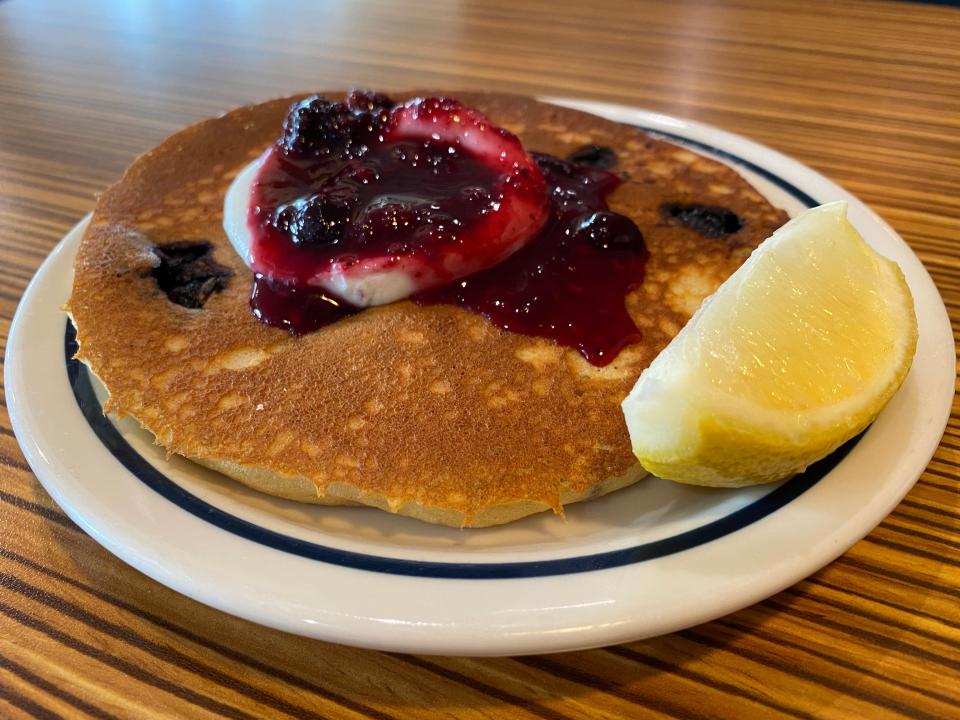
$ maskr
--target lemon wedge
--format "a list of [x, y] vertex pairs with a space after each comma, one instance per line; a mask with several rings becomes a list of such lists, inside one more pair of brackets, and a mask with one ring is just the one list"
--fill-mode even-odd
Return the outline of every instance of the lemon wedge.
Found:
[[846, 218], [846, 202], [836, 202], [808, 210], [781, 227], [704, 303], [683, 329], [643, 373], [622, 406], [634, 451], [643, 467], [657, 476], [690, 484], [735, 487], [779, 480], [802, 470], [863, 430], [873, 421], [900, 386], [910, 368], [918, 337], [912, 296], [899, 267], [870, 248]]

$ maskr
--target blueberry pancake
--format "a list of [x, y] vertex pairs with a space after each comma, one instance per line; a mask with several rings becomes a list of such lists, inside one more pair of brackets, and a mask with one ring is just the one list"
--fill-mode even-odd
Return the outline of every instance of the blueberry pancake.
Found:
[[[624, 125], [519, 96], [454, 92], [428, 102], [406, 99], [439, 97], [436, 93], [392, 93], [398, 104], [378, 95], [335, 92], [267, 101], [188, 127], [137, 159], [121, 179], [101, 195], [78, 253], [69, 312], [76, 326], [80, 358], [110, 392], [104, 411], [132, 416], [166, 448], [266, 493], [316, 504], [359, 504], [458, 528], [489, 526], [602, 495], [640, 480], [619, 405], [642, 371], [687, 321], [699, 304], [786, 218], [734, 171], [717, 162]], [[235, 227], [259, 229], [274, 239], [275, 258], [253, 239], [253, 260], [224, 228], [225, 198], [272, 152], [295, 158], [304, 187], [294, 199], [288, 180], [244, 187], [281, 189], [285, 194], [257, 226], [253, 203]], [[458, 189], [434, 204], [408, 200], [407, 180], [376, 192], [386, 169], [426, 162]], [[511, 158], [512, 175], [492, 171], [484, 153]], [[337, 309], [333, 316], [302, 314], [320, 296]], [[402, 242], [379, 242], [388, 225], [409, 225]], [[489, 134], [491, 144], [469, 145], [478, 128]], [[358, 282], [352, 268], [366, 263], [367, 275]], [[439, 132], [417, 136], [428, 119]]]

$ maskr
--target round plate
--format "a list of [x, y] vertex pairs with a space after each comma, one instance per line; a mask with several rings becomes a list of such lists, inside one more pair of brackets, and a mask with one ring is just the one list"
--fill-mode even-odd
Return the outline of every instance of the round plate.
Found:
[[761, 145], [704, 125], [624, 107], [555, 99], [549, 100], [644, 128], [731, 165], [773, 202], [793, 214], [808, 206], [846, 198], [851, 220], [872, 246], [901, 265], [915, 298], [920, 337], [913, 368], [899, 393], [865, 434], [803, 474], [778, 485], [738, 490], [699, 489], [650, 478], [605, 498], [569, 507], [564, 518], [545, 513], [501, 527], [473, 531], [436, 527], [369, 509], [306, 506], [262, 495], [189, 462], [166, 455], [134, 422], [104, 419], [99, 405], [102, 389], [71, 356], [72, 330], [62, 309], [70, 291], [73, 257], [85, 225], [76, 226], [50, 255], [26, 291], [10, 331], [5, 367], [7, 400], [14, 430], [37, 477], [70, 517], [114, 554], [159, 582], [220, 610], [290, 632], [370, 648], [421, 653], [490, 655], [561, 651], [621, 642], [673, 631], [721, 616], [762, 599], [798, 581], [833, 560], [880, 522], [909, 490], [936, 449], [951, 406], [955, 373], [952, 333], [944, 305], [922, 264], [888, 225], [856, 199], [814, 171]]

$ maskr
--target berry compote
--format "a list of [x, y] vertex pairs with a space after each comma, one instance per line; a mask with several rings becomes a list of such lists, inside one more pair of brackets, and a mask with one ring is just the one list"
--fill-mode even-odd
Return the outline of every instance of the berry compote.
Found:
[[314, 96], [295, 105], [286, 119], [282, 138], [266, 152], [253, 185], [248, 221], [253, 235], [251, 254], [253, 270], [277, 283], [316, 287], [349, 304], [367, 306], [395, 301], [420, 290], [445, 284], [496, 264], [529, 241], [546, 221], [550, 207], [543, 174], [515, 137], [491, 125], [483, 116], [451, 99], [416, 100], [396, 107], [383, 96], [355, 93], [339, 104]]
[[417, 99], [398, 105], [382, 95], [355, 91], [340, 103], [313, 96], [296, 104], [286, 118], [281, 138], [264, 155], [251, 192], [248, 223], [252, 233], [251, 263], [256, 275], [251, 304], [258, 319], [298, 334], [307, 333], [367, 306], [408, 298], [419, 304], [455, 304], [482, 314], [500, 327], [515, 332], [548, 338], [577, 349], [593, 365], [607, 365], [624, 346], [641, 338], [625, 307], [625, 295], [642, 281], [646, 250], [641, 232], [629, 218], [609, 210], [605, 199], [621, 180], [605, 168], [613, 151], [595, 147], [589, 155], [604, 158], [604, 163], [525, 152], [517, 137], [492, 125], [482, 114], [449, 98]]

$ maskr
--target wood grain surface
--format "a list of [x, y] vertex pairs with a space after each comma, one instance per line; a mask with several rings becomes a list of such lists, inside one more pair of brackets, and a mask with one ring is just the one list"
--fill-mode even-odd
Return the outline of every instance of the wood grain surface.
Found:
[[[645, 2], [529, 0], [299, 2], [275, 3], [0, 0], [0, 334], [4, 341], [20, 294], [46, 254], [135, 156], [185, 124], [254, 101], [321, 86], [483, 88], [618, 101], [709, 123], [754, 138], [811, 165], [862, 198], [896, 228], [922, 259], [941, 290], [955, 327], [960, 315], [960, 10], [931, 4], [842, 1]], [[152, 581], [115, 559], [64, 516], [27, 468], [5, 412], [0, 413], [0, 717], [590, 718], [707, 717], [960, 718], [960, 555], [957, 551], [960, 465], [960, 417], [954, 408], [943, 443], [916, 487], [884, 523], [839, 560], [800, 584], [739, 613], [674, 635], [600, 650], [513, 659], [436, 658], [362, 651], [286, 635], [213, 611]]]

